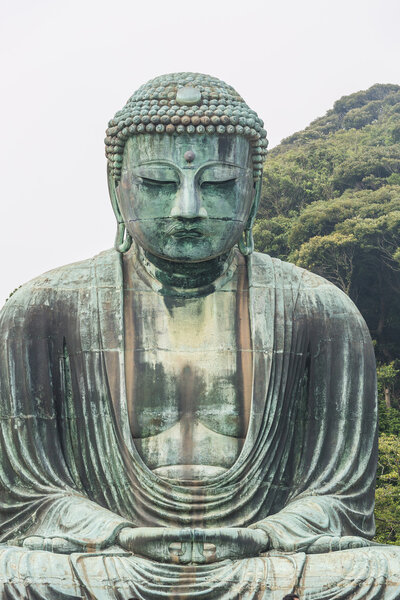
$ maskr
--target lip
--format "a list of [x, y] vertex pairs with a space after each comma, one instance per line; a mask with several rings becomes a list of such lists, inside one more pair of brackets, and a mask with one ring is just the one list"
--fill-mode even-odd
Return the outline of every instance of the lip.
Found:
[[173, 232], [173, 237], [182, 238], [198, 238], [203, 237], [204, 233], [199, 230], [193, 229], [186, 230], [188, 229], [184, 229]]

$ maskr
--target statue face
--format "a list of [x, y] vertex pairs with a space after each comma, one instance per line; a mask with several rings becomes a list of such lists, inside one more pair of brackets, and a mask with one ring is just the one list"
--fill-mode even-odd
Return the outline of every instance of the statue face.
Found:
[[118, 202], [127, 230], [139, 245], [153, 254], [162, 258], [175, 261], [192, 262], [204, 261], [227, 252], [238, 242], [248, 219], [254, 196], [253, 176], [250, 145], [247, 139], [237, 136], [180, 135], [176, 136], [152, 134], [131, 136], [126, 143], [122, 165], [121, 180], [117, 188]]

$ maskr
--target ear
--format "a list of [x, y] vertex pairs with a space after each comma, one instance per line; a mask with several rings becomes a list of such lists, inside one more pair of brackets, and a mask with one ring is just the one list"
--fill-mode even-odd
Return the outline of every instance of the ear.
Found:
[[114, 178], [111, 173], [110, 165], [107, 165], [107, 178], [109, 194], [111, 201], [112, 207], [118, 224], [123, 223], [123, 219], [119, 208], [117, 192], [116, 190], [117, 186]]
[[132, 238], [129, 233], [126, 232], [125, 224], [121, 214], [119, 206], [116, 182], [111, 173], [109, 165], [107, 167], [107, 176], [109, 193], [113, 210], [117, 221], [117, 232], [114, 245], [115, 248], [118, 252], [123, 253], [129, 250], [132, 244]]
[[262, 181], [261, 176], [254, 184], [253, 201], [250, 212], [244, 231], [244, 240], [242, 236], [239, 240], [238, 245], [239, 249], [244, 256], [249, 256], [254, 250], [254, 241], [252, 231], [252, 229], [255, 218], [260, 200], [261, 194]]
[[258, 209], [260, 201], [261, 196], [262, 182], [262, 176], [260, 176], [258, 180], [254, 183], [254, 193], [252, 206], [250, 212], [246, 226], [246, 228], [251, 229], [253, 225]]

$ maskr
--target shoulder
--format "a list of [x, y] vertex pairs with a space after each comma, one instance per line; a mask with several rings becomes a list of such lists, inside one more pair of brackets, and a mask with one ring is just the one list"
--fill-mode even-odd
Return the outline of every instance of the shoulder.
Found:
[[19, 314], [26, 314], [36, 308], [40, 307], [44, 310], [58, 299], [72, 298], [86, 289], [93, 287], [94, 278], [107, 279], [112, 279], [119, 263], [119, 255], [113, 248], [102, 252], [94, 257], [62, 266], [46, 272], [24, 284], [14, 292], [0, 311], [1, 317]]
[[254, 252], [250, 258], [250, 266], [253, 286], [277, 287], [284, 286], [297, 287], [300, 285], [304, 270], [291, 263], [285, 262], [262, 253]]
[[254, 252], [251, 258], [251, 274], [254, 285], [258, 286], [262, 285], [295, 289], [299, 291], [311, 290], [315, 290], [326, 286], [335, 288], [332, 284], [323, 278], [291, 263], [283, 261], [265, 254]]
[[252, 257], [252, 275], [255, 287], [261, 285], [279, 287], [289, 291], [296, 296], [297, 307], [304, 306], [309, 314], [342, 315], [353, 315], [358, 318], [362, 318], [357, 308], [351, 299], [340, 289], [326, 279], [305, 269], [262, 253], [254, 253]]

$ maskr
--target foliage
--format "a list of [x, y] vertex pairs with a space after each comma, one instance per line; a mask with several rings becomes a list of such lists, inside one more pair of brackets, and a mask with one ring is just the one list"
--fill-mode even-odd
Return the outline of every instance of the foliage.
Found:
[[375, 540], [381, 543], [385, 543], [400, 544], [400, 438], [396, 435], [382, 433], [379, 439], [379, 455], [377, 477], [376, 502], [375, 506], [376, 534]]
[[375, 509], [376, 531], [375, 541], [382, 543], [391, 543], [400, 544], [400, 412], [398, 404], [396, 408], [387, 406], [384, 399], [385, 389], [390, 388], [391, 392], [399, 399], [399, 394], [397, 389], [399, 370], [395, 368], [395, 362], [378, 366], [377, 370], [378, 382], [379, 414], [379, 452], [375, 500]]
[[379, 362], [387, 363], [400, 358], [400, 86], [376, 84], [368, 90], [340, 98], [326, 116], [316, 120], [305, 129], [282, 141], [280, 145], [271, 151], [265, 167], [264, 184], [259, 216], [254, 229], [256, 249], [307, 268], [327, 278], [337, 285], [355, 301], [367, 322], [376, 345], [376, 352]]

